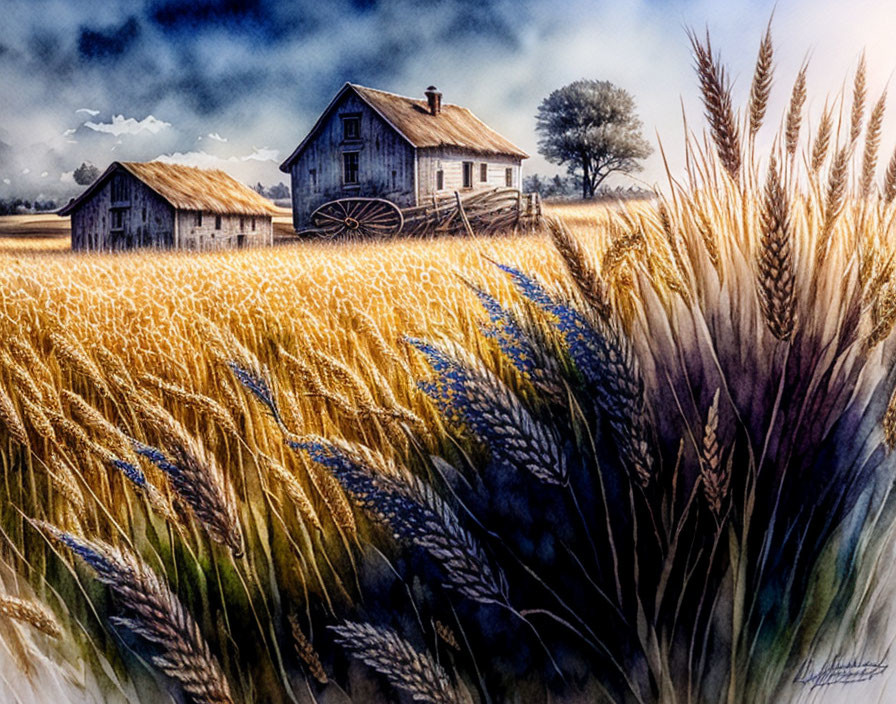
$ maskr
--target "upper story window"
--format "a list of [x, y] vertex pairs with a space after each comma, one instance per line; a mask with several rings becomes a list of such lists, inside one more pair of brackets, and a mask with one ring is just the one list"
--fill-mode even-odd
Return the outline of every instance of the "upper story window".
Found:
[[480, 163], [480, 182], [487, 182], [488, 178], [488, 165], [485, 163]]
[[462, 162], [463, 170], [463, 175], [462, 186], [465, 188], [472, 188], [473, 184], [473, 162]]
[[506, 187], [513, 187], [514, 183], [513, 176], [513, 168], [509, 167], [505, 169], [505, 183]]
[[215, 228], [216, 230], [220, 230], [222, 225], [222, 217], [220, 214], [216, 214], [215, 219]]
[[342, 119], [343, 139], [347, 141], [360, 139], [360, 115], [343, 115]]
[[130, 182], [124, 174], [115, 174], [112, 179], [111, 186], [111, 199], [112, 203], [121, 203], [130, 201]]
[[436, 171], [436, 190], [444, 190], [444, 172], [441, 168]]
[[111, 230], [124, 230], [124, 210], [111, 210]]
[[197, 212], [196, 210], [196, 225], [197, 227], [201, 227], [203, 223], [203, 212], [202, 210], [198, 210]]
[[344, 185], [353, 185], [359, 183], [359, 152], [345, 152], [343, 155], [343, 181]]

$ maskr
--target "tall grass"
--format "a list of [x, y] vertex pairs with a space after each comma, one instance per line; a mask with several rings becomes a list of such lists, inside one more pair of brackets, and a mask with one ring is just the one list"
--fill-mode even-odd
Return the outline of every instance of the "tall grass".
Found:
[[564, 204], [544, 232], [498, 238], [299, 246], [247, 253], [0, 256], [0, 521], [3, 557], [54, 612], [60, 639], [88, 663], [96, 691], [130, 701], [150, 701], [172, 689], [195, 701], [503, 701], [760, 702], [796, 699], [809, 661], [886, 657], [893, 505], [894, 385], [893, 178], [875, 187], [883, 99], [864, 117], [867, 92], [863, 62], [855, 76], [848, 135], [832, 132], [832, 105], [814, 136], [802, 129], [806, 66], [796, 75], [783, 132], [766, 159], [754, 153], [774, 81], [771, 34], [761, 42], [750, 104], [740, 125], [723, 67], [707, 41], [691, 37], [710, 130], [706, 145], [688, 144], [690, 172], [656, 203], [626, 203], [615, 209]]

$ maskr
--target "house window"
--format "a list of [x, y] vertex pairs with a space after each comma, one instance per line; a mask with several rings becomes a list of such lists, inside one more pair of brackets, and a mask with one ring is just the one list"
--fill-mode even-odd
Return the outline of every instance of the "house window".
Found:
[[463, 179], [462, 184], [464, 188], [472, 188], [473, 184], [473, 162], [463, 162], [462, 166], [463, 168]]
[[508, 187], [513, 187], [514, 183], [513, 182], [513, 169], [509, 167], [505, 169], [505, 185]]
[[222, 222], [222, 217], [220, 214], [216, 214], [215, 219], [215, 229], [220, 231]]
[[485, 163], [480, 163], [480, 182], [487, 182], [488, 178], [488, 165]]
[[349, 116], [342, 116], [343, 136], [344, 141], [360, 139], [360, 116], [356, 115]]
[[392, 190], [396, 190], [397, 184], [397, 171], [392, 169], [391, 174], [391, 186]]
[[119, 209], [111, 210], [111, 230], [124, 230], [124, 211]]
[[251, 219], [251, 230], [254, 231], [256, 230], [256, 220], [255, 216], [252, 216]]
[[115, 174], [112, 180], [111, 189], [111, 201], [114, 203], [120, 203], [129, 202], [130, 198], [130, 185], [127, 177], [123, 174]]
[[440, 191], [444, 189], [444, 170], [440, 169], [436, 171], [436, 190]]
[[144, 206], [142, 209], [142, 221], [145, 223], [147, 219], [147, 208]]
[[240, 216], [239, 224], [239, 228], [241, 232], [245, 230], [245, 218], [244, 216]]
[[197, 211], [196, 212], [196, 225], [197, 227], [201, 227], [203, 223], [203, 211], [199, 210]]
[[359, 152], [345, 152], [343, 155], [343, 181], [344, 185], [351, 185], [358, 184], [359, 168]]
[[317, 190], [317, 169], [309, 169], [309, 180], [312, 190]]

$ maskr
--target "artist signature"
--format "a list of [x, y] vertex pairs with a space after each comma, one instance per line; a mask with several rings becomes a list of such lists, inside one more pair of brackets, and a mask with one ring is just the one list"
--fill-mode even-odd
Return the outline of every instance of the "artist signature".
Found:
[[824, 663], [819, 669], [815, 669], [814, 661], [810, 658], [803, 662], [794, 679], [795, 683], [810, 685], [813, 688], [827, 686], [835, 684], [850, 684], [867, 681], [883, 673], [889, 667], [883, 660], [879, 661], [857, 659], [845, 660], [836, 658]]

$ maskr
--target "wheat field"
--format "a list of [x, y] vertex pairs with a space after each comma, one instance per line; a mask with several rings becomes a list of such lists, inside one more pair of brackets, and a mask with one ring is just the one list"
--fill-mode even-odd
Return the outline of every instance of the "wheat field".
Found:
[[1, 686], [20, 699], [147, 702], [166, 696], [197, 702], [538, 702], [542, 701], [697, 702], [832, 701], [846, 683], [865, 701], [887, 701], [892, 624], [896, 445], [896, 281], [893, 277], [896, 159], [879, 165], [884, 101], [870, 102], [860, 62], [839, 132], [828, 115], [811, 134], [804, 121], [806, 66], [797, 73], [775, 148], [762, 156], [755, 148], [770, 91], [773, 48], [768, 34], [761, 43], [748, 109], [735, 114], [725, 73], [705, 42], [691, 36], [708, 124], [707, 139], [688, 143], [689, 170], [657, 200], [609, 207], [573, 203], [550, 206], [543, 230], [494, 237], [349, 243], [308, 242], [252, 251], [91, 253], [0, 251], [0, 636], [6, 649]]

